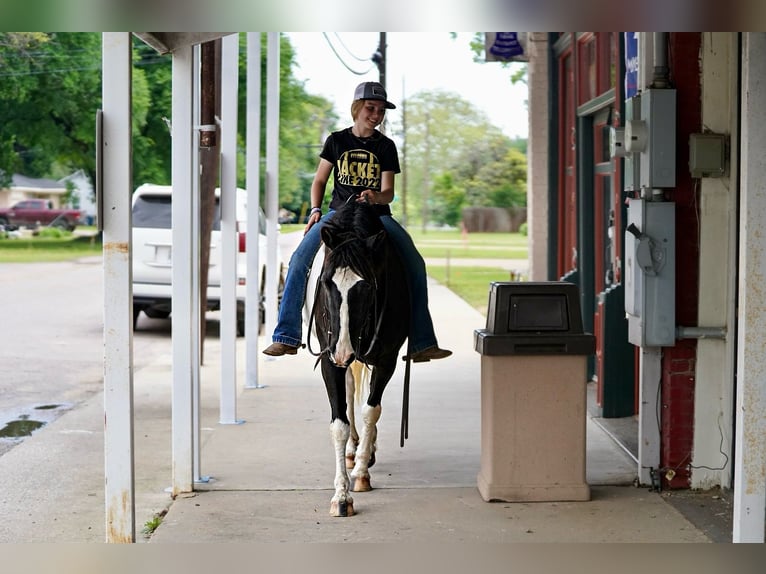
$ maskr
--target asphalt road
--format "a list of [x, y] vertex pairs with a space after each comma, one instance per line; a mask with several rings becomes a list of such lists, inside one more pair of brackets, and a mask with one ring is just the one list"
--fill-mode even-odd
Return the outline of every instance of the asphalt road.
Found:
[[[101, 257], [71, 262], [16, 264], [0, 264], [0, 300], [3, 304], [0, 325], [0, 456], [25, 438], [11, 436], [18, 433], [23, 434], [35, 426], [32, 421], [47, 423], [67, 410], [75, 408], [88, 397], [102, 389], [103, 379], [103, 283]], [[147, 363], [159, 354], [170, 352], [170, 322], [149, 319], [142, 316], [134, 338], [134, 362], [136, 366]]]

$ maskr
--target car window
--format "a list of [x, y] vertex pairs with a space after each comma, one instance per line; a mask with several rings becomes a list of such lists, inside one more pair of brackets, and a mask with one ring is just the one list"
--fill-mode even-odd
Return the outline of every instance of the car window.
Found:
[[[150, 228], [171, 229], [172, 219], [172, 196], [166, 195], [141, 195], [137, 197], [133, 206], [133, 227], [142, 228]], [[220, 200], [217, 196], [216, 201], [213, 226], [213, 230], [220, 231]], [[266, 219], [264, 211], [261, 209], [259, 215], [259, 229], [261, 234], [266, 235]]]
[[142, 195], [137, 198], [133, 206], [133, 227], [142, 228], [148, 228], [171, 229], [172, 219], [172, 205], [170, 196], [164, 196]]
[[[133, 207], [133, 227], [142, 228], [148, 228], [171, 229], [172, 223], [172, 205], [171, 196], [166, 196], [142, 195], [137, 198]], [[214, 217], [213, 230], [220, 230], [220, 206], [217, 197]]]

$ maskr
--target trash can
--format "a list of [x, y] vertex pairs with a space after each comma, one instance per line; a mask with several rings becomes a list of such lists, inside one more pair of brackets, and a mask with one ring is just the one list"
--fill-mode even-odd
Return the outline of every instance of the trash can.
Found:
[[587, 357], [595, 353], [595, 336], [583, 332], [578, 287], [570, 282], [492, 282], [490, 287], [486, 329], [477, 329], [474, 333], [475, 350], [481, 354], [481, 464], [477, 481], [480, 494], [485, 501], [581, 501], [590, 499], [590, 489], [586, 479], [586, 395]]

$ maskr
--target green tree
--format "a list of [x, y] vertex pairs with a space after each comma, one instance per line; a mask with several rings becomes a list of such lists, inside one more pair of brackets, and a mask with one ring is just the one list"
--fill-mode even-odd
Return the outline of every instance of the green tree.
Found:
[[168, 54], [161, 55], [138, 38], [133, 38], [132, 101], [133, 178], [135, 187], [144, 183], [171, 184], [171, 163], [172, 151], [170, 127], [170, 119], [172, 115], [172, 56]]
[[[293, 74], [295, 64], [295, 52], [287, 37], [283, 34], [280, 38], [280, 122], [279, 145], [279, 201], [281, 206], [295, 213], [301, 213], [310, 200], [310, 187], [317, 164], [320, 150], [327, 133], [336, 126], [338, 119], [333, 109], [332, 103], [323, 97], [310, 94], [306, 91], [304, 84], [296, 79]], [[266, 34], [262, 36], [262, 94], [266, 94]], [[265, 154], [265, 132], [266, 102], [264, 96], [261, 103], [264, 126], [262, 133], [261, 152]], [[244, 111], [245, 89], [240, 89], [241, 99], [240, 109]], [[244, 126], [240, 126], [240, 134], [246, 134]], [[239, 116], [244, 120], [245, 116], [243, 112]]]
[[[95, 114], [101, 103], [101, 33], [8, 33], [0, 35], [0, 66], [12, 81], [1, 83], [0, 96], [0, 169], [8, 182], [14, 172], [37, 177], [62, 177], [81, 168], [95, 181]], [[147, 181], [168, 183], [170, 175], [170, 133], [161, 116], [170, 116], [171, 56], [160, 56], [138, 39], [134, 39], [134, 65], [132, 93], [133, 111], [133, 160], [134, 179], [140, 183]]]
[[[456, 94], [440, 91], [417, 93], [405, 101], [407, 132], [401, 135], [405, 138], [407, 181], [406, 197], [408, 217], [424, 226], [429, 223], [455, 225], [463, 208], [468, 205], [508, 206], [525, 204], [526, 172], [526, 158], [514, 146], [515, 142], [503, 134], [498, 127], [490, 123], [485, 114]], [[401, 201], [394, 204], [395, 215], [401, 214]], [[524, 169], [519, 171], [519, 160]]]
[[100, 101], [101, 81], [101, 35], [93, 33], [1, 33], [0, 38], [0, 61], [3, 79], [0, 96], [0, 167], [6, 184], [15, 171], [37, 177], [66, 175], [71, 168], [84, 168], [90, 175], [94, 172], [95, 106]]
[[462, 208], [464, 207], [466, 196], [465, 190], [457, 185], [452, 173], [443, 173], [435, 178], [433, 185], [434, 204], [436, 205], [433, 216], [435, 220], [441, 221], [446, 224], [452, 226], [457, 226], [460, 222], [462, 218]]

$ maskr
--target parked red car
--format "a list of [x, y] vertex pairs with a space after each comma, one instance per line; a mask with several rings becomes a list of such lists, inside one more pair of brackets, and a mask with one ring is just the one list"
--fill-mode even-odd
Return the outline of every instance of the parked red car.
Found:
[[10, 208], [0, 208], [0, 225], [6, 227], [13, 226], [22, 227], [55, 226], [71, 231], [75, 229], [80, 220], [82, 212], [74, 209], [53, 209], [51, 203], [44, 199], [29, 199], [18, 202]]

